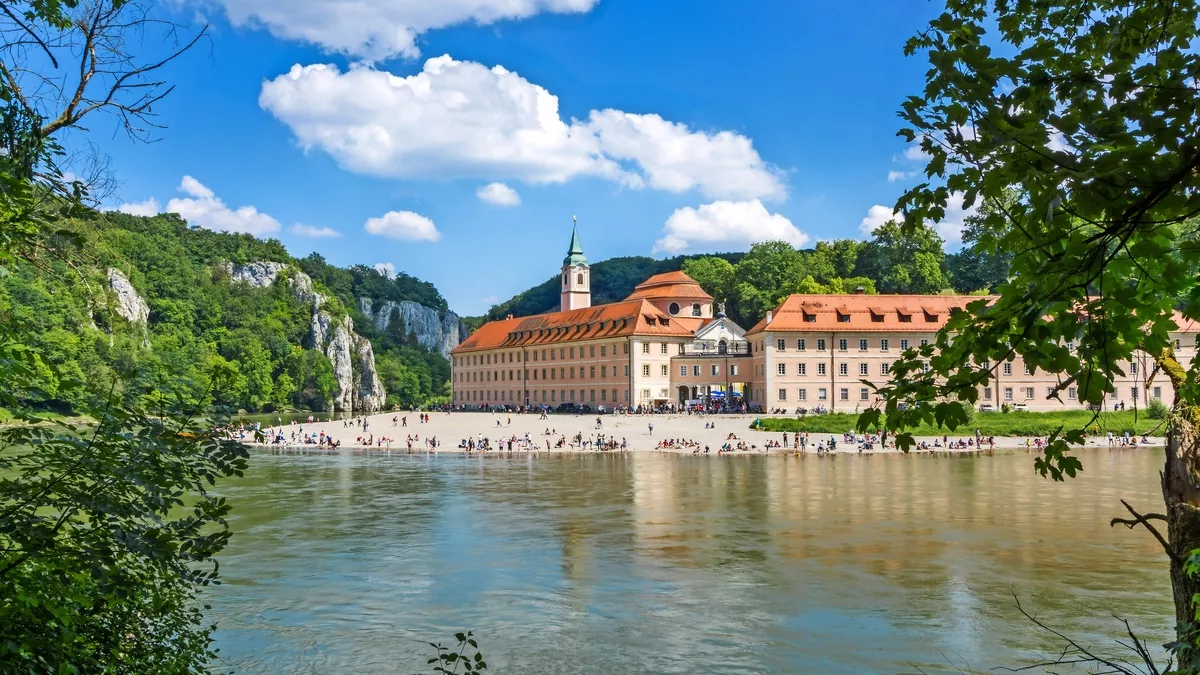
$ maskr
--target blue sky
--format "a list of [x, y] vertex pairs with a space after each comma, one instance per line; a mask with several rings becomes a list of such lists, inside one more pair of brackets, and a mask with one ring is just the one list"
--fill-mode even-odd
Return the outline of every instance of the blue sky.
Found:
[[[896, 135], [899, 103], [922, 87], [923, 60], [903, 57], [902, 44], [940, 8], [927, 1], [832, 2], [675, 0], [308, 0], [171, 0], [170, 12], [211, 22], [212, 41], [184, 56], [165, 73], [178, 87], [156, 110], [166, 128], [155, 143], [141, 145], [94, 124], [92, 139], [112, 160], [120, 186], [108, 205], [138, 212], [178, 211], [196, 225], [276, 236], [298, 257], [317, 250], [335, 265], [383, 263], [434, 283], [460, 314], [473, 314], [556, 273], [577, 214], [585, 251], [592, 261], [617, 256], [744, 250], [755, 240], [782, 238], [809, 245], [820, 239], [860, 236], [885, 217], [921, 161]], [[962, 214], [952, 209], [941, 228], [952, 244]]]

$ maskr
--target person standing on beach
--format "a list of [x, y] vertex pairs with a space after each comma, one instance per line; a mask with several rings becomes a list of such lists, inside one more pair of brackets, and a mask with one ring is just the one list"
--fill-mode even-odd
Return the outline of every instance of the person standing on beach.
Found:
[[654, 424], [652, 422], [648, 424], [649, 434], [652, 435], [653, 433], [654, 428]]

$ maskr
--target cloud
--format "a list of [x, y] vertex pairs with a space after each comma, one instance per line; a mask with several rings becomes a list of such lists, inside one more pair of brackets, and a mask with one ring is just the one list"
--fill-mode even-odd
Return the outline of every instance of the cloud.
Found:
[[[935, 228], [944, 241], [951, 244], [960, 243], [965, 220], [975, 215], [978, 210], [978, 205], [964, 205], [965, 193], [960, 191], [950, 192], [948, 197], [943, 220], [933, 224]], [[873, 205], [868, 211], [867, 216], [861, 220], [858, 230], [862, 236], [868, 238], [872, 236], [875, 229], [893, 219], [899, 220], [899, 216], [893, 212], [891, 207], [880, 205]]]
[[373, 265], [373, 269], [389, 279], [394, 279], [396, 275], [396, 269], [394, 264], [390, 262], [381, 262]]
[[292, 233], [302, 236], [312, 238], [338, 238], [342, 236], [342, 232], [326, 227], [317, 227], [300, 223], [296, 223], [289, 228]]
[[341, 53], [368, 60], [379, 60], [400, 55], [414, 59], [418, 55], [417, 38], [427, 31], [466, 22], [488, 25], [502, 20], [521, 19], [541, 13], [587, 13], [600, 0], [259, 0], [207, 0], [224, 7], [230, 22], [236, 26], [263, 27], [277, 37], [317, 44], [327, 51]]
[[799, 248], [810, 241], [810, 236], [799, 230], [785, 216], [769, 213], [760, 200], [739, 201], [718, 201], [695, 208], [689, 207], [678, 209], [667, 219], [663, 229], [663, 236], [655, 242], [653, 252], [675, 254], [691, 250], [738, 247], [747, 249], [752, 243], [769, 240], [784, 240]]
[[153, 197], [151, 197], [139, 202], [131, 202], [123, 203], [117, 206], [116, 210], [122, 213], [137, 216], [154, 216], [161, 212], [160, 203]]
[[477, 189], [476, 194], [479, 199], [485, 202], [500, 206], [515, 206], [521, 204], [521, 200], [519, 195], [514, 189], [503, 183], [494, 182]]
[[167, 203], [166, 211], [179, 214], [192, 225], [215, 231], [238, 232], [261, 236], [279, 231], [282, 227], [277, 220], [251, 206], [243, 206], [236, 209], [231, 209], [209, 189], [191, 176], [184, 176], [178, 189], [190, 197], [184, 198], [173, 198]]
[[365, 224], [366, 231], [372, 234], [405, 241], [438, 241], [442, 235], [437, 230], [432, 220], [426, 217], [410, 211], [390, 211], [380, 217], [368, 219]]
[[887, 181], [890, 183], [909, 179], [916, 175], [916, 171], [897, 171], [893, 170], [888, 172]]
[[587, 120], [562, 119], [557, 96], [502, 67], [455, 60], [447, 55], [427, 60], [421, 72], [401, 78], [360, 63], [344, 72], [332, 65], [293, 66], [288, 73], [263, 83], [258, 104], [289, 127], [304, 150], [318, 149], [331, 155], [345, 169], [370, 175], [400, 178], [455, 178], [557, 183], [585, 176], [603, 177], [634, 189], [645, 186], [677, 193], [694, 188], [713, 199], [783, 199], [786, 194], [780, 171], [763, 161], [747, 138], [731, 131], [699, 132], [655, 115], [641, 115], [612, 110], [592, 111]]

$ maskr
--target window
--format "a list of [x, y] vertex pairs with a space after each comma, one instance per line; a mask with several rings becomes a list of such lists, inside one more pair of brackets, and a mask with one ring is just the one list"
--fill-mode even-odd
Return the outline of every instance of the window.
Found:
[[1024, 390], [1025, 400], [1032, 400], [1034, 397], [1034, 387], [1025, 387]]
[[777, 351], [785, 351], [785, 340], [781, 338], [777, 340]]
[[818, 363], [818, 375], [822, 376], [826, 375], [826, 363]]
[[909, 340], [905, 339], [901, 339], [900, 342], [900, 349], [903, 350], [907, 350], [909, 347]]
[[826, 339], [817, 339], [817, 351], [826, 351]]
[[839, 391], [839, 400], [845, 401], [849, 401], [849, 388], [841, 388]]
[[623, 375], [626, 377], [630, 376], [629, 375], [629, 365], [625, 365], [623, 368]]
[[806, 376], [806, 364], [801, 362], [798, 366], [798, 375], [802, 376]]
[[570, 358], [575, 358], [575, 347], [570, 347], [569, 351], [570, 355]]
[[848, 375], [848, 363], [840, 363], [839, 366], [839, 375], [844, 376]]
[[605, 366], [601, 366], [601, 377], [607, 377], [608, 371], [608, 367], [606, 364]]
[[869, 388], [860, 388], [860, 400], [865, 401], [869, 400]]
[[669, 374], [668, 366], [664, 364], [664, 365], [661, 366], [660, 371], [660, 375], [663, 377], [667, 377]]
[[643, 389], [642, 392], [642, 399], [648, 401], [650, 398], [650, 389]]
[[1113, 400], [1118, 400], [1118, 395], [1117, 391], [1114, 390], [1110, 395], [1110, 399]]
[[660, 346], [660, 353], [666, 355], [664, 354], [668, 354], [668, 344], [664, 342]]
[[881, 375], [886, 375], [890, 374], [890, 364], [885, 362], [880, 364], [880, 371]]
[[1068, 400], [1077, 400], [1077, 387], [1068, 387]]
[[806, 339], [797, 339], [797, 351], [806, 351]]
[[786, 401], [787, 399], [786, 393], [786, 389], [780, 388], [778, 391], [778, 400], [782, 401]]
[[868, 351], [868, 340], [864, 338], [859, 340], [859, 351]]
[[622, 353], [626, 355], [630, 354], [629, 353], [629, 344], [628, 342], [623, 344]]
[[[570, 378], [575, 380], [576, 376], [576, 371], [575, 367], [571, 367], [570, 370]], [[582, 371], [582, 367], [580, 370]]]
[[692, 374], [697, 377], [700, 376], [700, 366], [695, 364], [692, 368]]
[[1028, 365], [1025, 365], [1023, 368], [1024, 375], [1029, 376], [1032, 374]]
[[1161, 400], [1162, 396], [1162, 388], [1159, 386], [1155, 386], [1153, 389], [1153, 394], [1154, 398]]
[[650, 352], [650, 344], [648, 343], [642, 343], [641, 346], [641, 352], [644, 354], [649, 354]]
[[719, 375], [719, 365], [715, 364], [711, 365], [711, 376], [715, 376]]
[[668, 313], [673, 316], [678, 314], [680, 310], [680, 305], [675, 302], [671, 302], [668, 307]]
[[1009, 387], [1004, 387], [1004, 400], [1009, 401], [1013, 401], [1013, 388]]
[[642, 376], [645, 377], [649, 377], [650, 375], [650, 367], [647, 363], [642, 366]]
[[839, 351], [847, 351], [848, 347], [848, 340], [844, 339], [839, 339]]
[[732, 376], [737, 376], [738, 374], [738, 367], [735, 363], [735, 365], [730, 365], [729, 368], [729, 375]]
[[591, 378], [595, 378], [596, 376], [596, 368], [593, 366], [589, 368], [589, 377]]
[[1005, 376], [1010, 376], [1012, 373], [1012, 364], [1008, 362], [1005, 362], [1002, 369]]
[[596, 354], [596, 349], [594, 345], [590, 346], [589, 347], [589, 357], [595, 358]]
[[839, 311], [837, 314], [837, 321], [841, 323], [850, 323], [850, 316], [847, 314], [843, 314]]
[[803, 401], [807, 401], [807, 390], [803, 388], [798, 390], [798, 400]]
[[1054, 393], [1055, 388], [1053, 387], [1046, 387], [1047, 396], [1047, 400], [1048, 399], [1055, 395], [1054, 394], [1055, 392]]
[[859, 364], [859, 375], [865, 376], [869, 374], [869, 368], [868, 364], [864, 362]]
[[600, 352], [602, 357], [606, 356], [607, 354], [607, 346], [605, 345], [601, 345]]
[[1130, 362], [1130, 375], [1135, 377], [1138, 373], [1138, 362]]
[[982, 395], [983, 400], [988, 401], [992, 400], [992, 390], [989, 386], [983, 389], [983, 397]]
[[824, 388], [818, 388], [818, 400], [822, 401], [827, 400], [827, 390]]
[[1138, 399], [1138, 387], [1131, 387], [1130, 389], [1131, 399], [1136, 402]]
[[816, 318], [815, 314], [812, 314], [805, 312], [803, 316], [805, 322], [814, 323], [816, 322]]
[[687, 374], [687, 366], [680, 365], [679, 370], [679, 375], [684, 378]]
[[692, 317], [698, 317], [702, 315], [702, 309], [700, 303], [693, 303], [692, 308]]
[[777, 375], [786, 375], [786, 364], [780, 362], [777, 366]]
[[880, 351], [889, 351], [889, 340], [885, 338], [880, 339]]

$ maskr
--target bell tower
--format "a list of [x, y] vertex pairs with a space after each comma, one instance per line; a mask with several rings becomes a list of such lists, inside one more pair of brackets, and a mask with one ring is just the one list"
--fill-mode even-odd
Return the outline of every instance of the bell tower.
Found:
[[561, 296], [560, 309], [564, 311], [574, 309], [591, 307], [590, 286], [590, 269], [581, 247], [577, 229], [577, 220], [573, 215], [573, 231], [569, 249], [563, 262], [561, 282]]

